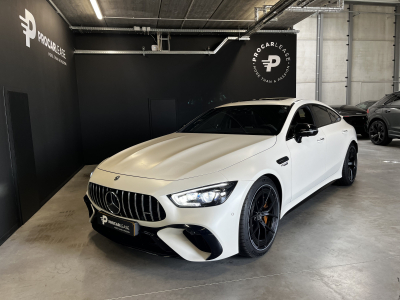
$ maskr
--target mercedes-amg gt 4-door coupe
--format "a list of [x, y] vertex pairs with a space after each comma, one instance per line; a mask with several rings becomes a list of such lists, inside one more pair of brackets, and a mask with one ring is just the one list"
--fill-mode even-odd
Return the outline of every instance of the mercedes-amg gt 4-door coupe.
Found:
[[334, 181], [342, 185], [351, 185], [356, 178], [358, 145], [355, 129], [330, 107], [316, 101], [287, 98], [235, 102], [211, 109], [193, 120], [178, 131], [131, 147], [101, 162], [92, 173], [84, 199], [89, 211], [89, 218], [94, 230], [114, 241], [130, 247], [166, 256], [179, 256], [189, 261], [204, 261], [219, 260], [237, 254], [249, 257], [259, 257], [269, 250], [277, 234], [280, 220], [287, 212], [317, 190]]

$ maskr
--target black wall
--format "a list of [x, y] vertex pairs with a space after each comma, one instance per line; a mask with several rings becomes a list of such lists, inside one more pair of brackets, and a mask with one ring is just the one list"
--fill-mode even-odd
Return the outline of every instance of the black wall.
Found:
[[[81, 140], [79, 106], [73, 52], [73, 36], [66, 23], [62, 20], [45, 0], [1, 0], [0, 5], [0, 88], [27, 93], [29, 98], [29, 104], [37, 177], [37, 190], [41, 201], [37, 209], [51, 196], [58, 190], [60, 186], [82, 166], [82, 144]], [[16, 221], [13, 217], [15, 213], [15, 193], [11, 173], [10, 158], [4, 107], [3, 91], [1, 91], [0, 117], [0, 241], [9, 234]], [[25, 37], [19, 16], [25, 17], [25, 8], [34, 15], [38, 32], [42, 32], [55, 43], [65, 50], [67, 66], [49, 56], [49, 52], [55, 57], [62, 58], [51, 50], [40, 43], [37, 34], [35, 39], [30, 40], [30, 48], [26, 47]]]
[[[215, 55], [129, 55], [75, 55], [81, 116], [85, 164], [97, 163], [121, 150], [150, 138], [148, 106], [148, 99], [175, 99], [177, 104], [177, 120], [179, 127], [204, 111], [219, 105], [229, 102], [263, 97], [296, 96], [295, 82], [296, 78], [296, 34], [257, 34], [252, 36], [250, 41], [230, 41]], [[90, 50], [141, 50], [143, 45], [148, 51], [155, 42], [151, 36], [89, 34], [76, 34], [75, 39], [75, 49]], [[172, 36], [171, 50], [206, 50], [209, 46], [212, 51], [225, 38], [220, 36], [208, 37]], [[282, 59], [280, 66], [272, 69], [268, 74], [259, 59], [266, 60], [269, 54], [280, 55]], [[276, 79], [283, 75], [287, 66], [285, 53], [288, 53], [290, 69], [283, 79], [274, 83], [266, 83], [256, 76], [253, 67], [257, 66], [259, 73], [269, 79]], [[260, 45], [267, 43], [284, 46], [261, 50]], [[259, 47], [260, 49], [258, 61], [253, 64], [252, 58]]]

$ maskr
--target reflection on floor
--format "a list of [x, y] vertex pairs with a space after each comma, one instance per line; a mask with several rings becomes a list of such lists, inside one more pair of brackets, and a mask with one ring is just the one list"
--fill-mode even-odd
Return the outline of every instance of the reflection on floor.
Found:
[[355, 184], [348, 188], [329, 186], [283, 217], [276, 241], [268, 254], [258, 260], [235, 257], [216, 262], [202, 263], [192, 263], [179, 259], [157, 257], [122, 247], [95, 233], [88, 222], [87, 210], [82, 199], [93, 166], [86, 166], [45, 205], [37, 214], [0, 247], [0, 299], [220, 299], [400, 299], [400, 169], [398, 164], [382, 162], [400, 160], [400, 140], [396, 140], [386, 147], [373, 146], [369, 140], [360, 140], [359, 171]]

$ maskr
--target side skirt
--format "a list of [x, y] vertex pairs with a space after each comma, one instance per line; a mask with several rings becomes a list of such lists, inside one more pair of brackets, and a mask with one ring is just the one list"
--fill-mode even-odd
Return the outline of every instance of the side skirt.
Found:
[[340, 170], [332, 176], [327, 179], [318, 185], [314, 188], [305, 193], [296, 199], [290, 202], [282, 208], [281, 214], [281, 218], [288, 212], [293, 208], [311, 195], [313, 194], [324, 187], [331, 184], [332, 183], [336, 180], [341, 178], [342, 176], [342, 168], [340, 168]]

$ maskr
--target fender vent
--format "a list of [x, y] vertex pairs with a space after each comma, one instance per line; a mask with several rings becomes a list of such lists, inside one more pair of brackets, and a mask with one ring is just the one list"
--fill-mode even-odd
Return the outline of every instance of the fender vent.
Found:
[[[88, 193], [92, 201], [98, 206], [104, 210], [114, 215], [131, 219], [152, 222], [160, 221], [165, 219], [166, 215], [165, 211], [157, 199], [151, 196], [137, 193], [113, 189], [93, 183], [89, 183], [88, 189]], [[106, 197], [107, 193], [113, 193], [118, 197], [119, 205], [119, 210], [117, 213], [114, 206], [114, 213], [108, 206]]]

